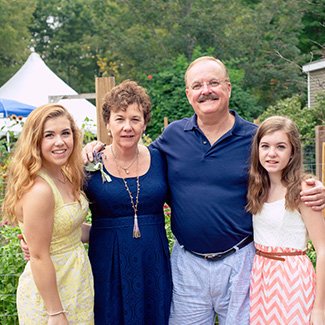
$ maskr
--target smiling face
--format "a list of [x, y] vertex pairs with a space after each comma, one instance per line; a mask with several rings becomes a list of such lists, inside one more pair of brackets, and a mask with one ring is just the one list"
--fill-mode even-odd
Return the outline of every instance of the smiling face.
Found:
[[41, 143], [41, 154], [43, 159], [42, 163], [44, 167], [51, 168], [58, 166], [60, 167], [66, 164], [73, 150], [74, 145], [73, 134], [70, 122], [67, 117], [63, 116], [52, 118], [48, 119], [44, 124], [43, 133]]
[[130, 148], [137, 145], [146, 127], [143, 111], [139, 105], [134, 103], [128, 106], [125, 110], [111, 111], [109, 121], [107, 124], [107, 128], [111, 131], [113, 142], [113, 144], [125, 149]]
[[292, 154], [292, 146], [287, 135], [284, 131], [280, 130], [264, 135], [261, 139], [259, 145], [259, 162], [263, 167], [269, 174], [271, 177], [271, 174], [281, 176], [284, 169], [288, 164], [291, 158]]
[[211, 114], [221, 113], [223, 112], [228, 114], [229, 110], [229, 100], [231, 93], [231, 84], [228, 79], [225, 69], [217, 62], [210, 60], [203, 60], [194, 64], [186, 73], [186, 94], [189, 102], [192, 106], [195, 112], [200, 119], [207, 117]]

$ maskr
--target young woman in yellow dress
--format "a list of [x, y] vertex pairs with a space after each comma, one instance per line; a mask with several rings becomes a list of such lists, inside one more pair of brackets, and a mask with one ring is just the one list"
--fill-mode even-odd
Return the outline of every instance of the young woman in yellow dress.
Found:
[[82, 225], [88, 210], [88, 203], [81, 190], [84, 178], [83, 165], [81, 158], [81, 135], [73, 119], [63, 106], [56, 104], [48, 104], [34, 110], [29, 116], [26, 121], [9, 164], [6, 193], [3, 205], [3, 212], [4, 220], [14, 224], [19, 224], [30, 251], [30, 259], [20, 277], [17, 292], [17, 307], [20, 324], [58, 324], [62, 325], [71, 324], [93, 324], [93, 281], [89, 259], [81, 241]]

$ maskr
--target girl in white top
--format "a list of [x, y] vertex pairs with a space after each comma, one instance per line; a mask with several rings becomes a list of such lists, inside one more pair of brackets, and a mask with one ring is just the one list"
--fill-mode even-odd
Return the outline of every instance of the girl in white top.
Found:
[[[312, 210], [300, 201], [300, 190], [309, 188], [304, 180], [305, 176], [302, 171], [302, 153], [299, 132], [295, 124], [289, 118], [274, 116], [267, 119], [260, 125], [253, 141], [249, 179], [248, 199], [247, 210], [253, 214], [254, 239], [256, 250], [251, 277], [250, 298], [250, 324], [302, 324], [325, 325], [325, 224], [322, 212]], [[306, 249], [308, 238], [312, 240], [317, 256], [316, 275], [312, 264], [306, 255]]]

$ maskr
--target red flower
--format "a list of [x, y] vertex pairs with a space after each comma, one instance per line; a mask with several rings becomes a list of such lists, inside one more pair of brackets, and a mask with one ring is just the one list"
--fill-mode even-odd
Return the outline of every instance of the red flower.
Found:
[[147, 76], [148, 80], [152, 80], [153, 78], [153, 76], [151, 74]]
[[171, 208], [165, 203], [163, 207], [164, 211], [164, 214], [166, 217], [170, 217], [171, 215]]

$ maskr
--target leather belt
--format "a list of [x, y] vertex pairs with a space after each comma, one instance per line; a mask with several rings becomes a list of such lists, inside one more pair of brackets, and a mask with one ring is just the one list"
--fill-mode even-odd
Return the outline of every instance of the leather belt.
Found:
[[198, 257], [211, 261], [221, 260], [225, 258], [234, 253], [240, 249], [244, 247], [253, 241], [253, 237], [252, 236], [248, 236], [242, 240], [235, 245], [231, 248], [223, 252], [215, 253], [209, 253], [205, 254], [192, 251], [188, 250], [190, 253]]
[[267, 258], [281, 261], [285, 261], [285, 258], [281, 257], [282, 256], [291, 256], [306, 255], [306, 251], [302, 251], [284, 252], [267, 252], [256, 249], [256, 255], [262, 256]]

